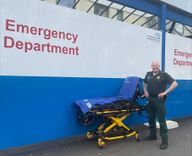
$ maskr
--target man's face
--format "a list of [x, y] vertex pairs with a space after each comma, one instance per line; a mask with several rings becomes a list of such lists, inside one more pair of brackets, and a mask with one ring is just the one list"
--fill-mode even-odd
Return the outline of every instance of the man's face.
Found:
[[154, 73], [158, 73], [160, 69], [160, 66], [158, 62], [152, 62], [151, 66], [152, 70]]

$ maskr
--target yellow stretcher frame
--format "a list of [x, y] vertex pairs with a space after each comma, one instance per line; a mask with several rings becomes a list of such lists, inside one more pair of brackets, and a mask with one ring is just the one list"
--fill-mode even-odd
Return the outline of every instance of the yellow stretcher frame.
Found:
[[[86, 139], [91, 139], [95, 137], [97, 137], [97, 142], [99, 147], [105, 147], [106, 145], [105, 140], [114, 140], [118, 139], [127, 138], [134, 136], [137, 142], [138, 141], [139, 143], [140, 139], [140, 136], [137, 131], [133, 130], [129, 127], [124, 124], [123, 121], [124, 120], [128, 117], [130, 116], [131, 112], [140, 112], [141, 110], [141, 108], [134, 108], [136, 109], [132, 109], [112, 110], [108, 110], [108, 109], [100, 111], [101, 110], [93, 110], [92, 112], [96, 114], [98, 116], [103, 116], [107, 118], [107, 120], [103, 123], [94, 131], [88, 131], [86, 137], [88, 138]], [[120, 128], [124, 131], [123, 134], [120, 135], [108, 136], [107, 133], [116, 129], [116, 128]]]

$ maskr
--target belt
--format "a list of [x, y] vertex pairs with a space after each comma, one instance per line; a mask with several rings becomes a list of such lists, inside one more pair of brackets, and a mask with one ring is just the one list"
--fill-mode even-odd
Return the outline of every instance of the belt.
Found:
[[158, 97], [158, 94], [154, 95], [149, 95], [149, 97]]

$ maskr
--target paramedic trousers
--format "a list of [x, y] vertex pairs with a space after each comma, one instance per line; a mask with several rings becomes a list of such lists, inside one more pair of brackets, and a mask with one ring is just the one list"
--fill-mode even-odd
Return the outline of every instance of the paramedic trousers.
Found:
[[149, 122], [150, 135], [148, 136], [152, 137], [156, 137], [156, 116], [158, 120], [160, 125], [160, 135], [163, 143], [164, 142], [168, 142], [168, 137], [167, 132], [168, 132], [165, 118], [166, 112], [165, 104], [166, 98], [159, 98], [157, 96], [153, 97], [149, 97], [149, 100], [147, 105], [146, 108], [147, 113]]

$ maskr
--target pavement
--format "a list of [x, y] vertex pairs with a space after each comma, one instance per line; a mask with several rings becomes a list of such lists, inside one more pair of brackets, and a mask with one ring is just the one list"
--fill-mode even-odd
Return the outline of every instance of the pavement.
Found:
[[[84, 137], [79, 137], [60, 140], [38, 144], [22, 147], [0, 151], [0, 156], [192, 156], [192, 117], [187, 118], [183, 118], [175, 121], [179, 122], [179, 127], [174, 129], [170, 129], [168, 133], [169, 137], [169, 145], [168, 149], [164, 150], [160, 150], [159, 148], [161, 141], [159, 134], [159, 129], [158, 132], [158, 140], [154, 141], [142, 141], [138, 142], [133, 138], [128, 138], [117, 140], [110, 141], [106, 141], [106, 148], [99, 148], [96, 140], [88, 140]], [[148, 127], [142, 125], [138, 126], [132, 127], [140, 132], [141, 138], [142, 137], [148, 134]]]

